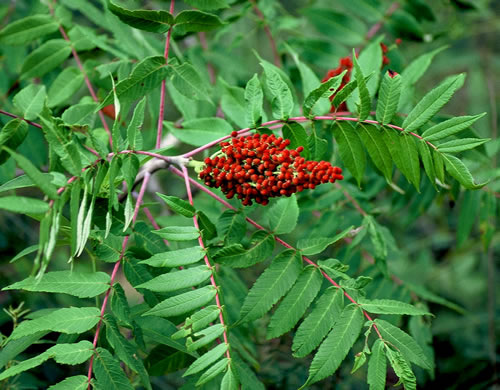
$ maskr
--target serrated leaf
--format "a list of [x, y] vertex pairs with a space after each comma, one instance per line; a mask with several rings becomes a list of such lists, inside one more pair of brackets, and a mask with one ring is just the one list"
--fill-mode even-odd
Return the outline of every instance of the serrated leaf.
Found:
[[178, 92], [179, 92], [184, 96], [192, 100], [205, 100], [209, 102], [211, 101], [206, 90], [205, 85], [201, 77], [194, 67], [189, 63], [186, 62], [179, 65], [171, 66], [172, 76], [172, 84]]
[[240, 322], [246, 322], [255, 320], [265, 314], [293, 285], [301, 272], [302, 266], [301, 257], [299, 253], [291, 250], [286, 250], [279, 255], [272, 261], [270, 265], [259, 277], [249, 292], [243, 304], [240, 315]]
[[88, 103], [82, 103], [74, 105], [65, 110], [61, 117], [65, 124], [69, 125], [78, 126], [86, 126], [93, 127], [94, 123], [95, 115], [95, 110], [98, 103], [90, 102]]
[[174, 211], [186, 217], [193, 217], [196, 212], [195, 208], [188, 202], [175, 196], [168, 196], [158, 193], [156, 193], [161, 199], [165, 201], [170, 208]]
[[359, 186], [361, 186], [361, 181], [366, 165], [366, 157], [358, 131], [350, 122], [336, 121], [332, 127], [333, 134], [338, 145], [340, 157], [346, 166], [355, 178]]
[[20, 79], [23, 80], [36, 77], [41, 77], [50, 71], [57, 67], [67, 59], [71, 53], [71, 47], [69, 43], [63, 39], [54, 39], [45, 42], [27, 56], [22, 66]]
[[414, 137], [407, 133], [397, 134], [391, 129], [383, 131], [382, 136], [388, 147], [396, 166], [403, 174], [407, 178], [409, 182], [413, 184], [417, 190], [419, 190], [420, 180], [420, 168], [418, 150], [414, 140]]
[[333, 107], [337, 107], [349, 97], [357, 87], [357, 80], [352, 80], [344, 86], [335, 96], [332, 102]]
[[169, 226], [152, 232], [162, 238], [167, 240], [176, 241], [186, 241], [196, 239], [198, 238], [200, 234], [199, 230], [192, 226]]
[[424, 54], [420, 56], [415, 59], [403, 70], [402, 75], [402, 80], [405, 85], [412, 85], [416, 83], [427, 70], [431, 63], [435, 55], [447, 48], [444, 46]]
[[274, 313], [269, 324], [267, 334], [267, 339], [278, 337], [287, 332], [294, 327], [303, 315], [320, 290], [323, 278], [321, 273], [315, 266], [308, 266], [300, 274], [296, 282], [280, 304], [278, 308]]
[[116, 316], [117, 320], [125, 324], [129, 325], [131, 321], [130, 320], [130, 308], [126, 296], [125, 292], [123, 288], [120, 283], [113, 283], [113, 289], [111, 297], [111, 309], [112, 313]]
[[324, 139], [318, 137], [314, 130], [310, 135], [308, 139], [309, 158], [316, 161], [321, 161], [328, 147], [328, 142]]
[[169, 125], [169, 130], [181, 141], [194, 146], [201, 146], [216, 140], [231, 133], [233, 129], [231, 125], [228, 122], [221, 118], [198, 118], [182, 122], [183, 128], [179, 129]]
[[137, 288], [143, 288], [157, 292], [169, 292], [199, 285], [205, 281], [211, 276], [212, 272], [206, 265], [181, 270], [177, 272], [173, 271], [162, 275], [160, 275], [145, 283], [135, 286]]
[[227, 0], [185, 0], [185, 2], [189, 4], [193, 7], [203, 10], [214, 10], [224, 8], [228, 8], [229, 6], [227, 2]]
[[379, 91], [379, 96], [376, 111], [376, 117], [377, 121], [383, 124], [390, 123], [398, 108], [401, 89], [401, 77], [398, 73], [392, 77], [388, 70], [384, 76]]
[[83, 375], [77, 375], [75, 376], [68, 377], [62, 381], [56, 384], [49, 387], [48, 390], [83, 390], [87, 389], [88, 385], [88, 378]]
[[383, 314], [413, 315], [432, 315], [432, 314], [420, 308], [414, 306], [410, 304], [398, 301], [387, 299], [376, 299], [368, 300], [364, 298], [359, 298], [358, 303], [364, 310], [370, 313]]
[[25, 45], [33, 41], [58, 30], [58, 24], [54, 18], [49, 15], [33, 15], [15, 21], [10, 23], [1, 30], [0, 31], [0, 42], [5, 45], [13, 45], [20, 46]]
[[416, 378], [409, 365], [401, 353], [397, 351], [387, 348], [386, 353], [392, 368], [400, 380], [399, 382], [404, 384], [404, 390], [417, 390], [416, 382]]
[[481, 188], [488, 183], [487, 182], [483, 183], [475, 184], [472, 176], [470, 172], [463, 162], [456, 157], [452, 155], [444, 153], [439, 153], [442, 158], [447, 172], [466, 188], [469, 189], [476, 189]]
[[444, 153], [457, 153], [472, 149], [477, 147], [491, 140], [490, 139], [468, 138], [461, 138], [463, 139], [452, 140], [438, 145], [438, 151]]
[[423, 139], [416, 141], [419, 153], [424, 166], [425, 171], [431, 183], [435, 185], [436, 180], [436, 176], [434, 164], [431, 153], [427, 144]]
[[[0, 146], [5, 146], [15, 151], [23, 142], [28, 134], [28, 124], [24, 121], [20, 119], [13, 119], [8, 122], [3, 127], [0, 133]], [[0, 164], [3, 164], [9, 157], [9, 151], [0, 151]]]
[[340, 317], [335, 323], [333, 328], [327, 337], [320, 346], [311, 364], [309, 371], [309, 376], [305, 385], [309, 385], [327, 377], [336, 371], [344, 359], [358, 337], [363, 325], [363, 315], [361, 310], [355, 304], [350, 304], [344, 308]]
[[174, 32], [179, 35], [183, 35], [189, 32], [195, 32], [210, 31], [218, 28], [224, 25], [224, 24], [218, 16], [213, 14], [201, 11], [195, 10], [184, 10], [179, 13], [175, 18], [174, 24]]
[[111, 354], [108, 350], [100, 347], [99, 346], [96, 350], [93, 369], [94, 374], [101, 387], [107, 390], [133, 390], [133, 387], [125, 374], [121, 368], [119, 363]]
[[146, 264], [155, 267], [168, 267], [173, 268], [177, 267], [184, 266], [195, 263], [202, 259], [205, 254], [205, 250], [199, 246], [187, 248], [177, 250], [160, 253], [154, 255], [148, 259], [140, 261], [140, 264]]
[[189, 328], [194, 332], [196, 332], [207, 327], [211, 323], [216, 320], [217, 317], [219, 317], [220, 311], [219, 307], [216, 305], [212, 305], [206, 307], [199, 311], [194, 313], [191, 317], [187, 318], [184, 327]]
[[239, 382], [236, 376], [233, 372], [233, 370], [231, 366], [229, 366], [229, 367], [221, 382], [221, 390], [238, 390], [239, 388]]
[[456, 134], [461, 131], [466, 129], [479, 119], [483, 117], [487, 113], [483, 113], [473, 116], [467, 116], [455, 117], [447, 120], [443, 122], [437, 124], [424, 131], [422, 137], [429, 142], [433, 142], [447, 137]]
[[273, 116], [280, 119], [287, 120], [290, 116], [292, 112], [294, 104], [292, 93], [286, 82], [282, 79], [280, 74], [276, 70], [269, 66], [267, 66], [261, 61], [261, 65], [264, 69], [266, 77], [265, 81], [268, 88], [273, 97], [272, 102], [272, 106]]
[[387, 365], [385, 353], [385, 346], [383, 340], [377, 339], [372, 347], [372, 353], [368, 363], [368, 368], [367, 381], [370, 387], [370, 390], [384, 390], [386, 387]]
[[359, 93], [360, 103], [359, 101], [358, 111], [359, 119], [364, 120], [370, 115], [371, 105], [371, 99], [361, 67], [360, 68], [354, 49], [353, 51], [353, 63], [355, 71], [355, 76]]
[[240, 87], [232, 86], [225, 82], [223, 78], [219, 76], [218, 81], [222, 87], [222, 94], [220, 102], [222, 111], [224, 112], [225, 116], [239, 127], [242, 128], [246, 127], [247, 123], [246, 119], [247, 111], [244, 95], [244, 89]]
[[23, 113], [23, 118], [28, 120], [32, 120], [37, 118], [38, 114], [42, 111], [45, 101], [47, 97], [46, 90], [44, 85], [30, 84], [17, 93], [14, 97], [13, 100], [14, 105]]
[[29, 214], [42, 214], [46, 213], [49, 209], [49, 204], [39, 199], [34, 198], [30, 198], [18, 196], [5, 196], [0, 198], [0, 209], [1, 209], [16, 213]]
[[[136, 65], [129, 77], [122, 80], [116, 85], [115, 90], [116, 96], [122, 104], [127, 104], [136, 100], [159, 86], [164, 79], [168, 76], [169, 70], [166, 65], [166, 59], [162, 56], [152, 56], [144, 59]], [[114, 99], [114, 94], [112, 90], [103, 101], [97, 110], [101, 110], [106, 106], [113, 103]]]
[[31, 276], [26, 279], [3, 288], [2, 290], [7, 290], [20, 289], [28, 291], [36, 291], [56, 293], [63, 293], [83, 298], [93, 297], [101, 294], [109, 288], [110, 276], [104, 272], [88, 273], [84, 273], [73, 271], [56, 271], [43, 274], [41, 280]]
[[462, 86], [465, 78], [465, 74], [460, 74], [447, 79], [427, 94], [421, 100], [408, 115], [405, 119], [402, 125], [406, 132], [415, 131], [417, 130], [429, 120], [449, 101], [456, 90]]
[[279, 199], [270, 209], [268, 212], [270, 230], [275, 234], [282, 234], [291, 233], [295, 228], [298, 222], [299, 210], [295, 194], [292, 194], [292, 196]]
[[218, 362], [211, 367], [201, 375], [199, 379], [196, 383], [196, 386], [200, 386], [208, 382], [214, 378], [218, 375], [226, 368], [229, 363], [229, 359], [227, 358], [223, 358]]
[[50, 358], [50, 355], [46, 352], [42, 353], [32, 358], [24, 360], [18, 364], [10, 367], [1, 373], [0, 374], [0, 380], [4, 381], [3, 380], [10, 377], [38, 366]]
[[153, 315], [163, 317], [174, 317], [189, 312], [207, 304], [209, 302], [215, 297], [217, 291], [213, 286], [209, 285], [202, 288], [197, 289], [175, 296], [166, 299], [155, 306], [143, 315]]
[[302, 151], [301, 156], [307, 159], [309, 152], [308, 140], [308, 136], [303, 126], [296, 122], [286, 122], [282, 128], [283, 138], [291, 140], [290, 141], [289, 149], [295, 149], [300, 146], [304, 148], [303, 153]]
[[82, 72], [75, 67], [67, 67], [60, 73], [52, 83], [48, 90], [48, 107], [50, 108], [66, 104], [78, 91], [84, 82], [84, 76]]
[[374, 322], [385, 340], [391, 343], [396, 347], [397, 347], [405, 359], [425, 369], [431, 370], [432, 366], [422, 349], [412, 337], [397, 327], [386, 321], [377, 318]]
[[9, 339], [13, 340], [42, 331], [50, 331], [70, 334], [75, 333], [82, 333], [92, 328], [99, 321], [100, 311], [96, 307], [83, 308], [73, 307], [71, 308], [65, 308], [56, 310], [44, 316], [39, 317], [33, 320], [29, 320], [21, 322], [10, 335]]
[[311, 312], [301, 324], [297, 330], [296, 334], [293, 340], [292, 350], [294, 351], [293, 355], [297, 357], [304, 357], [317, 347], [330, 330], [342, 312], [343, 306], [343, 295], [342, 290], [333, 286], [325, 290], [319, 299]]
[[217, 226], [220, 233], [224, 236], [224, 240], [226, 244], [239, 243], [245, 235], [246, 231], [246, 221], [244, 215], [240, 212], [232, 210], [226, 210], [219, 217]]
[[83, 340], [79, 342], [72, 344], [58, 344], [48, 349], [46, 352], [53, 356], [56, 362], [60, 364], [76, 365], [84, 362], [88, 360], [92, 355], [94, 351], [93, 344], [87, 340]]
[[219, 337], [223, 334], [225, 329], [222, 324], [218, 323], [202, 330], [201, 330], [193, 335], [199, 339], [193, 342], [190, 336], [189, 338], [188, 336], [186, 344], [188, 351], [192, 352], [202, 347], [207, 345]]
[[335, 93], [340, 84], [345, 73], [345, 71], [339, 75], [335, 77], [331, 78], [324, 82], [318, 87], [310, 92], [304, 101], [303, 106], [303, 112], [304, 116], [309, 117], [316, 103], [322, 98], [328, 98]]
[[250, 248], [246, 249], [240, 244], [229, 245], [215, 254], [214, 259], [217, 263], [226, 265], [232, 268], [245, 268], [266, 260], [272, 253], [275, 245], [274, 237], [270, 233], [260, 230], [252, 235]]
[[108, 0], [107, 5], [108, 9], [124, 23], [138, 29], [148, 31], [150, 32], [163, 33], [167, 32], [174, 23], [174, 18], [169, 12], [161, 10], [129, 10], [121, 7]]
[[184, 376], [195, 374], [203, 370], [211, 365], [216, 362], [219, 358], [225, 354], [229, 347], [229, 345], [225, 343], [222, 343], [217, 346], [201, 356], [194, 362], [189, 367], [183, 375]]
[[247, 108], [246, 112], [247, 112], [246, 118], [247, 124], [250, 128], [256, 127], [261, 121], [262, 113], [263, 97], [263, 93], [261, 85], [259, 80], [257, 74], [254, 74], [252, 78], [247, 82], [245, 89], [244, 96]]
[[134, 109], [133, 116], [127, 128], [127, 139], [132, 150], [138, 149], [142, 149], [142, 138], [141, 129], [143, 125], [144, 119], [144, 113], [146, 100], [146, 96], [145, 98], [141, 99]]
[[367, 360], [366, 354], [363, 350], [363, 352], [357, 353], [355, 356], [354, 364], [352, 370], [351, 369], [351, 374], [352, 374], [358, 370], [365, 364]]
[[360, 137], [372, 161], [379, 171], [383, 174], [386, 179], [390, 181], [392, 177], [392, 161], [389, 149], [380, 135], [380, 131], [376, 126], [359, 123], [357, 129]]
[[313, 255], [321, 252], [326, 249], [326, 247], [335, 243], [345, 237], [353, 230], [354, 226], [351, 226], [346, 229], [340, 233], [331, 238], [325, 237], [316, 237], [300, 239], [297, 244], [297, 248], [305, 255]]

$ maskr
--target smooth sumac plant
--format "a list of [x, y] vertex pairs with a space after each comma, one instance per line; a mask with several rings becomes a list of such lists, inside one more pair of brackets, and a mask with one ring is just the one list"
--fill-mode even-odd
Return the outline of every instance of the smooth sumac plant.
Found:
[[[437, 294], [426, 283], [402, 272], [398, 255], [407, 249], [396, 238], [446, 196], [483, 197], [496, 204], [487, 182], [473, 179], [466, 156], [485, 156], [486, 137], [471, 128], [485, 113], [452, 116], [439, 113], [466, 81], [464, 72], [444, 77], [421, 96], [419, 82], [444, 47], [416, 56], [399, 52], [405, 44], [424, 45], [424, 20], [434, 11], [423, 2], [341, 1], [341, 5], [318, 1], [293, 10], [277, 1], [202, 0], [133, 2], [110, 0], [15, 1], [5, 12], [0, 36], [2, 101], [0, 208], [30, 228], [11, 264], [4, 263], [3, 290], [5, 307], [0, 354], [0, 388], [101, 389], [192, 389], [333, 388], [335, 383], [362, 383], [374, 390], [396, 383], [410, 390], [436, 377], [431, 327], [438, 304], [461, 313], [461, 306]], [[411, 204], [416, 214], [400, 232], [394, 223], [401, 203]], [[491, 225], [483, 225], [486, 251], [492, 238]]]

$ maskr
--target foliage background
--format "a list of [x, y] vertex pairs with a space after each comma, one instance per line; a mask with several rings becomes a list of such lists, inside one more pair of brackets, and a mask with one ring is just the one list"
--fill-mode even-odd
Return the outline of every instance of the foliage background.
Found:
[[[500, 293], [497, 276], [500, 256], [499, 208], [495, 202], [500, 196], [500, 170], [497, 166], [499, 147], [497, 128], [499, 107], [500, 59], [499, 25], [500, 3], [496, 1], [419, 1], [401, 4], [407, 10], [410, 3], [420, 7], [414, 24], [391, 19], [381, 30], [389, 43], [400, 36], [404, 42], [390, 54], [392, 68], [399, 72], [412, 58], [444, 45], [450, 45], [446, 51], [438, 55], [417, 85], [417, 96], [421, 96], [448, 75], [464, 72], [468, 75], [465, 85], [441, 112], [456, 115], [474, 114], [487, 111], [488, 115], [474, 126], [478, 134], [493, 140], [484, 146], [484, 154], [472, 152], [467, 155], [467, 162], [478, 182], [490, 180], [487, 189], [474, 192], [459, 191], [458, 186], [438, 195], [432, 189], [417, 195], [407, 183], [399, 183], [408, 192], [404, 196], [383, 186], [379, 178], [368, 176], [361, 191], [352, 183], [347, 186], [363, 207], [374, 208], [379, 221], [387, 230], [386, 239], [389, 244], [388, 264], [391, 272], [406, 282], [425, 285], [428, 289], [463, 308], [463, 314], [434, 303], [429, 308], [436, 315], [431, 326], [436, 364], [435, 378], [426, 378], [425, 388], [480, 389], [492, 386], [498, 367], [499, 340], [497, 336]], [[208, 50], [204, 51], [198, 39], [192, 36], [174, 43], [173, 54], [186, 56], [201, 69], [206, 61], [231, 84], [244, 85], [259, 69], [258, 60], [251, 50], [271, 61], [273, 57], [259, 18], [249, 9], [250, 16], [234, 23], [227, 30], [207, 35]], [[327, 32], [318, 28], [300, 12], [306, 6], [331, 6], [329, 1], [297, 1], [260, 1], [259, 7], [271, 24], [280, 51], [284, 53], [283, 43], [291, 44], [320, 77], [336, 66], [340, 57], [349, 55], [351, 46], [338, 31]], [[5, 286], [25, 278], [31, 271], [33, 255], [23, 257], [12, 263], [8, 262], [24, 248], [38, 241], [38, 223], [25, 216], [0, 211], [0, 286]], [[256, 347], [261, 366], [259, 377], [271, 388], [296, 388], [308, 374], [304, 360], [290, 358], [290, 340], [287, 336], [267, 342], [256, 327], [257, 341]], [[0, 107], [13, 112], [12, 97], [24, 85], [16, 79], [26, 53], [26, 47], [0, 47]], [[73, 297], [38, 293], [0, 292], [0, 305], [5, 308], [23, 303], [31, 310], [72, 306]], [[18, 388], [43, 387], [43, 383], [55, 383], [70, 374], [54, 363], [46, 363], [43, 367], [23, 374]], [[18, 150], [42, 169], [47, 168], [48, 158], [42, 134], [30, 128], [29, 136]], [[46, 6], [37, 1], [14, 1], [0, 5], [0, 27]], [[292, 241], [310, 228], [319, 231], [338, 226], [337, 213], [303, 216], [296, 232], [286, 238]], [[97, 77], [95, 66], [110, 59], [97, 49], [81, 55], [103, 98], [110, 88], [109, 80]], [[184, 184], [165, 171], [155, 175], [155, 190], [184, 197]], [[348, 367], [343, 366], [331, 388], [348, 389], [365, 388], [365, 379], [361, 372], [351, 375]], [[145, 145], [154, 146], [156, 111], [160, 93], [150, 93], [148, 108], [151, 112], [144, 126]], [[360, 12], [347, 0], [338, 2], [333, 7], [356, 18], [367, 28], [378, 21], [370, 14]], [[195, 205], [210, 217], [218, 217], [213, 199], [196, 194]], [[158, 203], [150, 204], [160, 223], [175, 220], [178, 224], [190, 222], [172, 216]], [[67, 269], [68, 252], [63, 248], [56, 251], [51, 263], [51, 270]], [[18, 175], [14, 162], [0, 166], [0, 185]], [[167, 100], [165, 118], [173, 124], [183, 115], [172, 101]], [[262, 265], [239, 272], [248, 287], [262, 271]], [[361, 218], [346, 200], [338, 205], [347, 221]], [[289, 56], [282, 56], [282, 60], [293, 81], [299, 83], [298, 72]], [[0, 311], [0, 332], [8, 335], [12, 327], [11, 317]], [[79, 12], [73, 9], [71, 16], [76, 23], [101, 31]], [[139, 302], [140, 298], [120, 274], [119, 281], [125, 288], [130, 303]], [[367, 270], [360, 254], [354, 254], [349, 261], [352, 270]], [[156, 384], [173, 388], [180, 383], [176, 375], [172, 374]], [[75, 262], [75, 270], [92, 270], [93, 264], [87, 257]], [[367, 290], [367, 296], [373, 298], [394, 286], [382, 283], [376, 285], [380, 291]], [[162, 52], [162, 41], [146, 33], [149, 43], [158, 53]], [[168, 8], [167, 1], [139, 2], [152, 8]], [[208, 116], [215, 114], [213, 108], [201, 105], [197, 108]], [[28, 188], [17, 194], [39, 197], [39, 192]], [[257, 220], [265, 219], [264, 212], [255, 208], [251, 215]], [[224, 18], [239, 14], [233, 8], [222, 13]], [[100, 269], [109, 273], [108, 264], [100, 264]], [[0, 116], [0, 125], [6, 124], [9, 118]], [[154, 196], [148, 195], [147, 202], [158, 202]], [[136, 7], [138, 2], [130, 1], [121, 3]], [[365, 45], [353, 38], [356, 48]], [[74, 101], [87, 92], [82, 88]], [[331, 201], [325, 192], [323, 202]], [[484, 245], [490, 233], [490, 246]], [[77, 365], [74, 374], [82, 373]], [[309, 207], [305, 198], [302, 206]], [[186, 5], [179, 2], [179, 10]], [[36, 352], [36, 344], [29, 352]]]

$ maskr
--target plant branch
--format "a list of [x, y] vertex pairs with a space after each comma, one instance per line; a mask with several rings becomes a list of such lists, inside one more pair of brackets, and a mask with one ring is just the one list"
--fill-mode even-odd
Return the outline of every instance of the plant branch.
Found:
[[[156, 148], [158, 149], [161, 145], [163, 127], [164, 111], [165, 106], [166, 84], [166, 80], [164, 79], [161, 84], [161, 88], [160, 101], [158, 123], [157, 127]], [[165, 44], [164, 55], [167, 64], [168, 62], [169, 51], [172, 27], [170, 27], [167, 33]], [[171, 0], [170, 5], [170, 12], [173, 16], [175, 0]]]
[[[182, 177], [196, 187], [221, 203], [228, 208], [236, 211], [236, 209], [223, 199], [193, 179], [187, 176], [186, 170], [185, 166], [183, 169], [184, 173], [172, 166], [169, 166], [169, 170], [178, 176]], [[306, 256], [302, 256], [304, 261], [318, 269], [325, 278], [334, 286], [341, 289], [345, 297], [350, 301], [358, 306], [360, 305], [336, 282], [327, 274], [314, 262]], [[276, 242], [289, 249], [298, 250], [275, 235], [273, 236]], [[265, 228], [249, 217], [244, 218], [252, 225], [258, 229], [262, 230], [266, 230]], [[374, 321], [366, 311], [362, 309], [363, 315], [370, 321]], [[372, 324], [379, 338], [383, 340], [383, 338], [375, 324]]]
[[[223, 338], [226, 345], [229, 345], [227, 334], [227, 330], [225, 324], [223, 316], [223, 309], [221, 304], [217, 285], [214, 276], [215, 268], [211, 265], [207, 255], [205, 253], [204, 260], [206, 265], [212, 272], [210, 279], [212, 285], [216, 290], [215, 298], [217, 306], [219, 310], [219, 318], [220, 322], [224, 329], [223, 334]], [[185, 182], [189, 203], [194, 207], [192, 194], [191, 189], [190, 181], [193, 182], [193, 179], [190, 178], [186, 167], [182, 165], [182, 172], [177, 169], [173, 167], [171, 167], [175, 169], [174, 173], [179, 174], [183, 177]], [[196, 213], [193, 217], [193, 222], [194, 226], [197, 230], [201, 230], [200, 229]], [[205, 247], [200, 233], [198, 241], [201, 248], [205, 249]], [[226, 352], [227, 359], [231, 359], [229, 349], [229, 347]]]
[[365, 37], [365, 41], [368, 41], [376, 35], [377, 33], [382, 27], [385, 22], [400, 6], [399, 2], [393, 2], [385, 14], [382, 20], [378, 21], [375, 25], [373, 25], [367, 33]]
[[13, 118], [22, 120], [31, 125], [40, 129], [42, 129], [42, 126], [36, 123], [29, 120], [27, 120], [21, 117], [6, 111], [2, 110], [0, 110], [0, 114], [2, 114]]
[[280, 56], [278, 51], [277, 46], [275, 41], [268, 23], [267, 22], [264, 15], [257, 5], [255, 0], [250, 0], [253, 7], [256, 15], [261, 19], [263, 24], [263, 28], [268, 38], [273, 54], [274, 60], [274, 64], [278, 67], [282, 67]]

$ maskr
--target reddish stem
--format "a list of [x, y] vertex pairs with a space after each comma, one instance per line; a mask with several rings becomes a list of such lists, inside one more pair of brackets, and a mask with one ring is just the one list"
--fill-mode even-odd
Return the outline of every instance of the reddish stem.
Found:
[[279, 53], [277, 49], [277, 46], [271, 31], [269, 25], [266, 20], [264, 15], [258, 7], [254, 0], [251, 0], [252, 5], [256, 14], [262, 21], [264, 30], [268, 38], [273, 54], [274, 59], [274, 63], [277, 67], [281, 67], [282, 66], [280, 57]]
[[[210, 279], [212, 285], [216, 290], [215, 298], [217, 306], [219, 310], [219, 318], [220, 322], [224, 329], [223, 336], [224, 342], [228, 345], [227, 331], [225, 325], [222, 311], [222, 307], [218, 291], [218, 287], [215, 280], [214, 275], [214, 267], [210, 263], [206, 254], [204, 260], [206, 265], [212, 272]], [[173, 172], [180, 175], [180, 177], [183, 177], [185, 182], [189, 203], [193, 206], [193, 201], [190, 182], [194, 181], [188, 176], [188, 172], [185, 166], [182, 167], [182, 172], [175, 168], [171, 166]], [[198, 220], [196, 214], [193, 217], [193, 223], [196, 229], [200, 231]], [[199, 235], [198, 240], [200, 247], [205, 248], [201, 234]], [[227, 359], [231, 359], [229, 349], [226, 352]]]
[[383, 20], [381, 20], [371, 27], [370, 29], [366, 35], [365, 40], [368, 41], [375, 36], [378, 31], [380, 30], [383, 25], [385, 21], [385, 19], [388, 19], [400, 6], [401, 5], [397, 2], [393, 2], [385, 14]]
[[[160, 101], [159, 114], [157, 129], [156, 145], [156, 149], [160, 148], [161, 144], [163, 127], [164, 111], [165, 106], [166, 84], [166, 79], [162, 80], [161, 89]], [[168, 62], [169, 50], [172, 27], [170, 27], [167, 33], [164, 52], [164, 56], [167, 64]], [[170, 7], [170, 12], [173, 16], [175, 0], [171, 0]]]
[[[169, 170], [178, 176], [184, 177], [184, 180], [189, 180], [189, 182], [221, 203], [228, 208], [236, 211], [236, 209], [223, 199], [193, 179], [188, 177], [187, 174], [180, 171], [176, 168], [172, 166], [169, 166]], [[306, 256], [302, 256], [305, 262], [319, 269], [323, 276], [333, 285], [338, 288], [342, 289], [344, 296], [350, 301], [358, 306], [360, 305], [336, 282], [329, 276], [315, 263]], [[276, 242], [289, 249], [297, 250], [295, 248], [278, 237], [274, 236]], [[255, 221], [248, 217], [244, 218], [252, 225], [258, 229], [263, 230], [267, 230]], [[379, 338], [384, 340], [375, 323], [373, 326]], [[365, 310], [361, 309], [364, 315], [369, 321], [374, 321]], [[187, 171], [185, 167], [182, 169]]]

